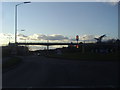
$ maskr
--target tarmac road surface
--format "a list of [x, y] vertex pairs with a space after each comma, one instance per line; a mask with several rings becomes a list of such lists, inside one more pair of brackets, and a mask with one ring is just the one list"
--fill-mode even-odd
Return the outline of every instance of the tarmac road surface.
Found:
[[71, 87], [84, 88], [89, 88], [104, 87], [108, 87], [113, 88], [118, 86], [119, 75], [119, 68], [118, 70], [119, 63], [117, 62], [107, 62], [83, 61], [67, 60], [43, 57], [41, 56], [25, 56], [21, 58], [23, 58], [23, 62], [17, 66], [17, 67], [2, 74], [2, 84], [3, 88], [42, 88], [46, 87], [50, 88], [52, 87], [63, 88], [68, 87], [73, 88]]

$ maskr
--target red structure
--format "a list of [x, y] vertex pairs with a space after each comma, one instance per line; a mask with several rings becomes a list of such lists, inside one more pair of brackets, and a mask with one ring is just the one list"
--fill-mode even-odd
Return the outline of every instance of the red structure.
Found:
[[77, 34], [76, 38], [77, 42], [79, 40], [79, 36]]
[[76, 48], [79, 48], [79, 45], [76, 45]]

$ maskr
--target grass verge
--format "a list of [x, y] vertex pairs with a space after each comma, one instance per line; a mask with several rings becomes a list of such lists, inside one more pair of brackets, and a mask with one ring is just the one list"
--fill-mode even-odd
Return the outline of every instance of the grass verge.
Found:
[[118, 61], [119, 60], [118, 55], [118, 53], [110, 53], [106, 54], [98, 53], [65, 53], [60, 55], [54, 54], [50, 55], [47, 57], [56, 58], [63, 59], [76, 60], [81, 60], [94, 61]]
[[13, 57], [11, 58], [7, 61], [4, 63], [3, 62], [2, 68], [5, 69], [9, 68], [18, 64], [22, 61], [22, 59], [18, 57]]

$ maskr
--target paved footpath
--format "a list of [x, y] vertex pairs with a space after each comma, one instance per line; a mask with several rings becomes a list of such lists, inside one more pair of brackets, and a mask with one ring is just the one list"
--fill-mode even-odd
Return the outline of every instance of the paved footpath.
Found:
[[21, 58], [23, 58], [23, 62], [20, 64], [15, 68], [7, 72], [3, 73], [3, 78], [2, 76], [3, 82], [2, 80], [3, 88], [33, 88], [48, 87], [48, 88], [52, 87], [56, 87], [61, 88], [68, 87], [72, 88], [73, 87], [82, 88], [93, 87], [91, 88], [100, 87], [108, 87], [113, 88], [117, 86], [119, 78], [119, 71], [118, 66], [119, 66], [118, 62], [107, 62], [83, 61], [64, 60], [58, 59], [49, 58], [38, 56], [25, 56]]

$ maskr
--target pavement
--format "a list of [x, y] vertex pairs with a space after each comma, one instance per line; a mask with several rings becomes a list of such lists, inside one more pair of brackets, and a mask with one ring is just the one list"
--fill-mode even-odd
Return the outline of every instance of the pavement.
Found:
[[2, 84], [3, 88], [57, 88], [55, 87], [60, 88], [89, 88], [106, 87], [113, 88], [118, 87], [119, 77], [119, 63], [117, 62], [111, 62], [85, 61], [67, 60], [62, 59], [50, 58], [45, 57], [41, 56], [23, 56], [23, 62], [18, 65], [17, 67], [2, 74]]

